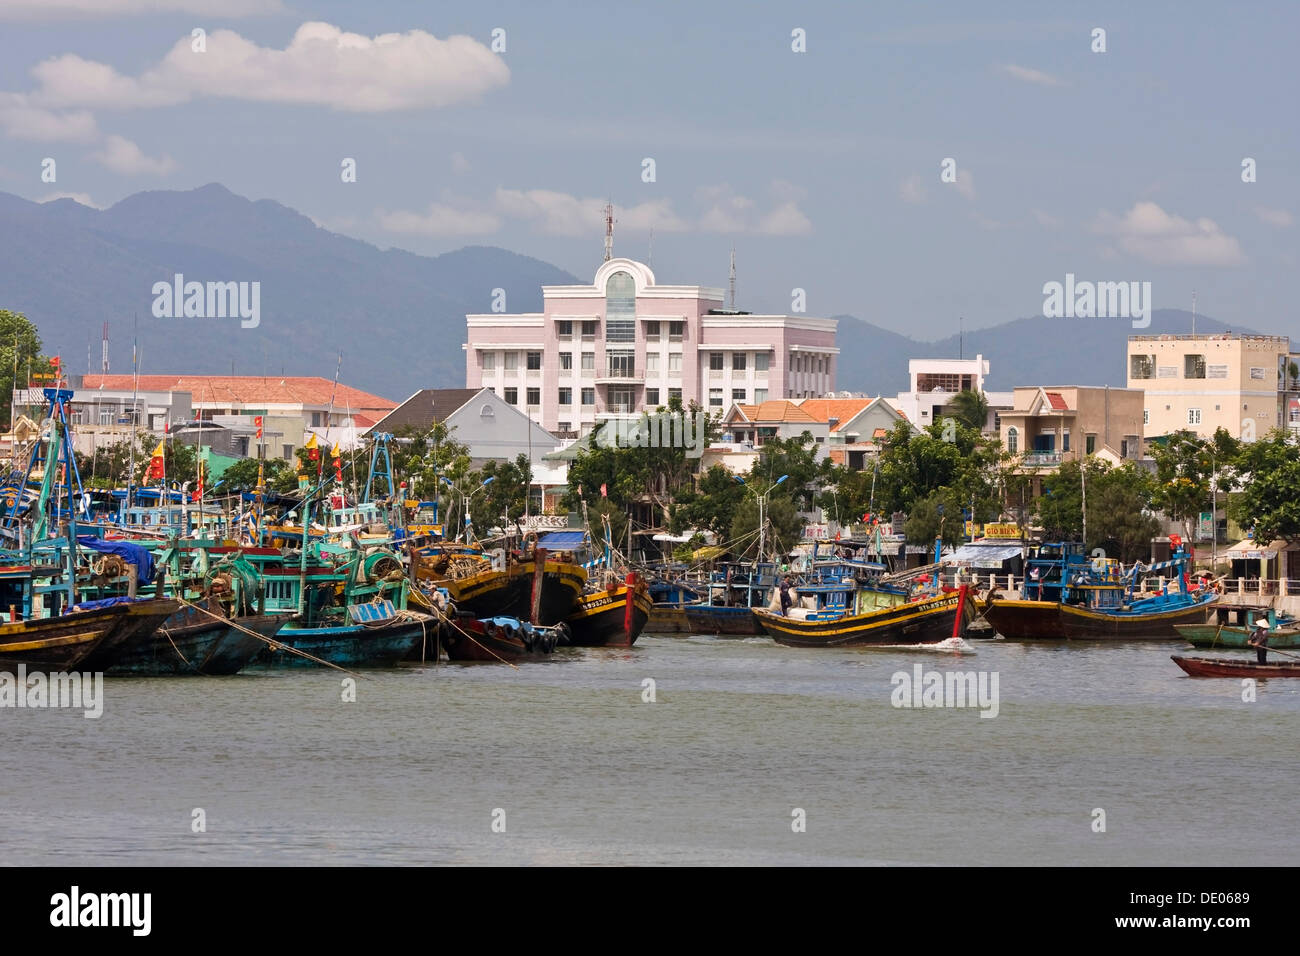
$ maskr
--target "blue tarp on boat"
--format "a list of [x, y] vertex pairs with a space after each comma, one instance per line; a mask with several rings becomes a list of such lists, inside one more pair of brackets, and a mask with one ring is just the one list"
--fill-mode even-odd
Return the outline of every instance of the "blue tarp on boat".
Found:
[[67, 613], [100, 609], [122, 604], [135, 603], [151, 599], [140, 597], [135, 598], [124, 596], [119, 596], [88, 601], [77, 604], [68, 609]]
[[137, 580], [143, 582], [152, 581], [155, 563], [152, 553], [141, 546], [122, 541], [112, 541], [91, 537], [77, 536], [78, 544], [99, 552], [115, 554], [121, 557], [128, 563], [135, 565], [137, 569]]
[[537, 543], [537, 547], [552, 551], [569, 551], [582, 549], [585, 539], [585, 533], [581, 531], [564, 531], [550, 533], [541, 537]]

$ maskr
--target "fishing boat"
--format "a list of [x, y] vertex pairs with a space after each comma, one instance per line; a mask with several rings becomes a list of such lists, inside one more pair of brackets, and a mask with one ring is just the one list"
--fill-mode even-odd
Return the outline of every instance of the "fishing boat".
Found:
[[534, 543], [530, 541], [519, 551], [500, 552], [494, 557], [479, 551], [466, 552], [458, 548], [448, 551], [438, 547], [422, 549], [417, 553], [415, 572], [420, 585], [426, 589], [441, 587], [447, 590], [455, 610], [477, 617], [507, 616], [530, 620], [547, 627], [560, 622], [571, 612], [586, 582], [586, 571], [581, 565], [567, 557], [568, 552], [582, 544], [583, 532], [555, 532]]
[[690, 633], [690, 625], [685, 614], [685, 607], [703, 602], [703, 593], [692, 584], [679, 578], [670, 579], [652, 578], [647, 582], [652, 603], [646, 626], [647, 631], [654, 634]]
[[580, 595], [574, 609], [566, 619], [571, 633], [569, 642], [576, 646], [610, 646], [631, 647], [645, 628], [650, 615], [652, 604], [647, 583], [635, 572], [629, 572], [621, 582], [616, 576], [610, 576], [603, 585], [598, 583]]
[[940, 642], [960, 634], [959, 619], [967, 609], [966, 588], [924, 593], [914, 598], [909, 588], [883, 584], [854, 590], [827, 583], [796, 587], [801, 603], [811, 599], [815, 607], [791, 608], [787, 615], [765, 609], [756, 609], [753, 613], [768, 635], [780, 644], [797, 647], [847, 647], [877, 645], [910, 645]]
[[1064, 603], [1060, 606], [1061, 626], [1067, 639], [1175, 639], [1180, 637], [1175, 625], [1203, 622], [1219, 595], [1213, 591], [1181, 591], [1134, 599], [1131, 590], [1121, 585], [1109, 586], [1091, 586], [1083, 590], [1081, 603]]
[[1300, 661], [1274, 662], [1262, 664], [1243, 659], [1184, 657], [1174, 655], [1170, 658], [1191, 677], [1244, 678], [1300, 677]]
[[1025, 566], [1025, 579], [1019, 597], [1004, 598], [992, 590], [980, 607], [981, 615], [997, 633], [1010, 640], [1045, 639], [1061, 639], [1065, 637], [1060, 618], [1059, 606], [1067, 589], [1069, 580], [1087, 565], [1083, 544], [1076, 542], [1047, 542], [1031, 548]]
[[446, 619], [439, 631], [439, 641], [452, 662], [492, 663], [497, 662], [513, 663], [524, 659], [543, 659], [549, 657], [557, 646], [565, 642], [568, 636], [568, 626], [562, 623], [554, 627], [545, 627], [512, 617], [498, 616], [486, 618], [474, 618], [457, 615]]
[[685, 606], [683, 612], [692, 633], [703, 634], [751, 636], [765, 634], [764, 630], [753, 611], [767, 606], [771, 595], [778, 583], [776, 565], [771, 561], [750, 563], [726, 562], [713, 573], [706, 602]]
[[180, 602], [171, 598], [141, 598], [119, 597], [85, 602], [73, 608], [72, 614], [79, 608], [90, 610], [103, 606], [119, 606], [125, 609], [117, 627], [82, 659], [78, 666], [85, 671], [106, 671], [117, 661], [124, 650], [134, 644], [142, 644], [151, 641], [163, 623], [180, 608]]
[[[1246, 648], [1248, 639], [1254, 628], [1231, 626], [1209, 623], [1205, 624], [1181, 624], [1173, 626], [1180, 636], [1195, 647], [1204, 648]], [[1276, 628], [1269, 628], [1269, 648], [1300, 648], [1300, 628], [1283, 623]]]
[[127, 606], [119, 604], [52, 617], [23, 619], [0, 622], [0, 671], [14, 672], [21, 664], [30, 671], [57, 672], [81, 669], [82, 662], [120, 626], [127, 613]]
[[247, 666], [285, 624], [283, 615], [252, 615], [230, 620], [195, 605], [181, 608], [166, 620], [152, 637], [128, 643], [105, 672], [109, 675], [155, 676], [196, 674], [214, 676], [235, 674]]

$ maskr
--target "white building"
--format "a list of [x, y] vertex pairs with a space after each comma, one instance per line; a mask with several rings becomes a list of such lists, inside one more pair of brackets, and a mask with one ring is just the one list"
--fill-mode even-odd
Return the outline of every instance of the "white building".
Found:
[[997, 411], [1013, 407], [1013, 392], [986, 392], [984, 382], [989, 373], [989, 361], [980, 354], [972, 359], [913, 359], [909, 361], [910, 391], [900, 393], [890, 403], [917, 427], [925, 427], [944, 417], [944, 410], [958, 392], [966, 390], [984, 392], [990, 408], [990, 415], [986, 430], [995, 428]]

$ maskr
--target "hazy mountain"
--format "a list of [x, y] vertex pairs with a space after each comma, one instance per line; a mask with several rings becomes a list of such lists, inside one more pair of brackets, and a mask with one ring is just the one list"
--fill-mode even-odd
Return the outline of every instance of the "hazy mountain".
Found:
[[[577, 278], [542, 261], [497, 248], [473, 246], [432, 258], [391, 250], [329, 232], [293, 210], [271, 200], [249, 201], [215, 183], [189, 191], [156, 191], [136, 194], [103, 211], [67, 199], [39, 204], [0, 192], [0, 307], [24, 312], [37, 324], [48, 351], [61, 353], [70, 372], [84, 372], [83, 350], [89, 348], [98, 371], [102, 322], [110, 322], [112, 370], [129, 371], [132, 335], [138, 334], [142, 372], [333, 375], [339, 351], [343, 353], [342, 381], [397, 401], [424, 387], [462, 387], [464, 382], [465, 313], [491, 311], [492, 289], [504, 288], [509, 312], [539, 311], [542, 285], [579, 283]], [[1129, 321], [1027, 318], [967, 333], [960, 347], [968, 357], [980, 352], [991, 361], [990, 389], [1008, 389], [1017, 384], [1124, 384], [1125, 339], [1133, 331]], [[957, 336], [937, 342], [923, 342], [841, 315], [839, 388], [889, 395], [907, 387], [909, 358], [958, 356]], [[175, 272], [196, 281], [260, 281], [261, 317], [258, 329], [241, 329], [237, 319], [154, 318], [153, 283], [171, 280]], [[1189, 313], [1160, 309], [1146, 332], [1189, 331]], [[1197, 330], [1220, 331], [1224, 325], [1200, 315]]]
[[[343, 381], [399, 401], [420, 387], [464, 385], [465, 313], [491, 311], [492, 289], [505, 289], [508, 311], [540, 311], [542, 285], [576, 283], [577, 278], [546, 263], [497, 248], [471, 247], [432, 258], [377, 247], [324, 230], [296, 212], [270, 200], [249, 201], [214, 183], [188, 192], [140, 192], [101, 212], [67, 200], [38, 204], [0, 193], [0, 307], [24, 312], [39, 328], [47, 350], [61, 352], [71, 372], [84, 372], [83, 350], [89, 345], [98, 371], [102, 322], [110, 322], [113, 371], [128, 371], [133, 330], [138, 330], [142, 372], [272, 373], [333, 375], [339, 351], [343, 353]], [[237, 319], [155, 318], [152, 312], [154, 282], [171, 280], [175, 272], [197, 281], [260, 281], [260, 326], [244, 330]]]
[[[934, 342], [915, 341], [849, 316], [841, 316], [836, 339], [841, 351], [837, 386], [844, 389], [891, 396], [909, 387], [908, 360], [914, 358], [972, 358], [981, 353], [991, 363], [986, 388], [991, 391], [1008, 391], [1019, 385], [1126, 385], [1126, 343], [1130, 334], [1190, 333], [1192, 313], [1178, 309], [1153, 310], [1150, 327], [1138, 330], [1127, 319], [1076, 319], [1033, 317], [1017, 319], [997, 326], [976, 330]], [[1198, 333], [1230, 331], [1252, 333], [1251, 329], [1233, 327], [1198, 313], [1195, 324]]]

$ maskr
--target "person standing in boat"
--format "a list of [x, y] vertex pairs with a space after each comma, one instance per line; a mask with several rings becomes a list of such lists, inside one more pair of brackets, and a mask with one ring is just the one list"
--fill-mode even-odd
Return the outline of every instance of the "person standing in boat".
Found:
[[781, 612], [781, 616], [788, 616], [788, 610], [792, 606], [793, 600], [791, 593], [791, 578], [787, 575], [781, 582], [779, 589]]
[[1257, 662], [1261, 664], [1267, 664], [1267, 652], [1269, 621], [1264, 618], [1258, 618], [1255, 623], [1255, 628], [1248, 639], [1247, 644], [1256, 648]]

